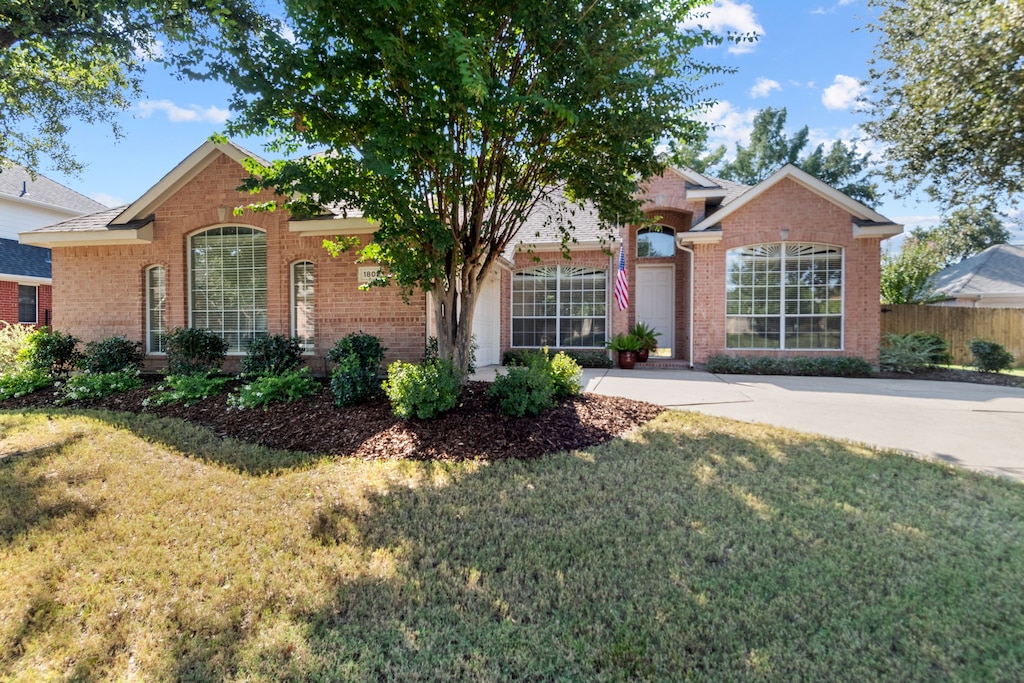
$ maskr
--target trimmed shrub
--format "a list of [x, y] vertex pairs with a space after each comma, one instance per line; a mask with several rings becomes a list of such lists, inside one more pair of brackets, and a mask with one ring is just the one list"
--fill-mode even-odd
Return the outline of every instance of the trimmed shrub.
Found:
[[19, 368], [18, 357], [21, 350], [26, 346], [28, 338], [35, 328], [31, 325], [11, 324], [5, 322], [0, 325], [0, 373], [6, 373], [17, 372]]
[[717, 354], [708, 358], [705, 367], [706, 371], [716, 374], [790, 375], [797, 376], [866, 377], [873, 375], [873, 367], [863, 358], [847, 356], [825, 357], [796, 357], [779, 359], [761, 356], [730, 356], [722, 354]]
[[934, 358], [943, 356], [946, 348], [944, 341], [936, 335], [928, 335], [921, 333], [910, 333], [905, 335], [891, 334], [885, 335], [879, 357], [881, 370], [891, 372], [906, 373], [910, 374], [930, 367], [935, 364]]
[[81, 353], [76, 349], [80, 341], [71, 334], [54, 331], [46, 327], [42, 327], [33, 331], [26, 337], [24, 345], [18, 355], [18, 361], [26, 368], [32, 370], [40, 370], [53, 377], [65, 376], [75, 369], [81, 359]]
[[365, 402], [371, 398], [380, 386], [377, 379], [386, 349], [379, 338], [370, 334], [359, 332], [350, 334], [337, 341], [327, 356], [328, 360], [336, 364], [331, 373], [330, 387], [336, 406], [350, 406]]
[[237, 393], [233, 393], [228, 396], [228, 407], [235, 409], [248, 409], [263, 407], [265, 411], [269, 404], [277, 402], [291, 402], [304, 397], [316, 394], [320, 389], [320, 385], [313, 377], [309, 367], [302, 367], [275, 374], [262, 374], [251, 382], [244, 384]]
[[[575, 350], [569, 349], [559, 351], [574, 361], [582, 368], [600, 368], [605, 369], [612, 368], [614, 363], [605, 350]], [[506, 366], [524, 366], [528, 364], [526, 358], [531, 354], [538, 353], [539, 349], [520, 349], [507, 349], [502, 356], [502, 364]]]
[[60, 387], [61, 396], [60, 403], [71, 401], [101, 398], [113, 394], [135, 389], [142, 386], [138, 368], [127, 367], [117, 371], [110, 372], [96, 373], [89, 371], [73, 376]]
[[581, 381], [582, 369], [577, 362], [564, 352], [559, 352], [549, 361], [549, 373], [553, 383], [555, 396], [562, 397], [570, 397], [577, 396], [582, 388]]
[[543, 364], [532, 364], [526, 367], [518, 366], [510, 367], [505, 375], [497, 375], [489, 390], [489, 395], [498, 400], [500, 412], [517, 418], [526, 415], [536, 415], [554, 407], [554, 385], [551, 375]]
[[169, 375], [165, 377], [162, 383], [154, 388], [150, 396], [143, 401], [144, 406], [159, 406], [171, 403], [182, 403], [189, 406], [220, 391], [230, 378], [221, 376], [214, 376], [209, 373], [191, 373], [193, 374]]
[[141, 369], [144, 358], [141, 342], [133, 342], [122, 336], [111, 336], [98, 341], [94, 341], [86, 343], [83, 366], [87, 372], [97, 374], [114, 373], [127, 368]]
[[391, 404], [394, 414], [403, 419], [415, 418], [424, 419], [432, 419], [453, 408], [456, 404], [461, 391], [461, 376], [452, 362], [444, 360], [434, 360], [416, 364], [395, 361], [388, 368], [388, 377], [382, 386]]
[[1012, 367], [1014, 360], [1014, 356], [1001, 345], [993, 341], [975, 338], [968, 343], [974, 359], [974, 364], [981, 372], [997, 372]]
[[24, 396], [38, 390], [51, 386], [55, 382], [46, 371], [35, 369], [24, 369], [17, 372], [0, 374], [0, 400]]
[[241, 374], [242, 378], [251, 378], [266, 375], [281, 375], [298, 367], [302, 364], [302, 348], [300, 342], [297, 338], [280, 335], [271, 335], [256, 338], [250, 347], [242, 363]]
[[214, 332], [199, 328], [174, 328], [174, 329], [164, 337], [168, 360], [168, 370], [170, 375], [208, 374], [219, 370], [225, 360], [228, 347], [227, 342]]

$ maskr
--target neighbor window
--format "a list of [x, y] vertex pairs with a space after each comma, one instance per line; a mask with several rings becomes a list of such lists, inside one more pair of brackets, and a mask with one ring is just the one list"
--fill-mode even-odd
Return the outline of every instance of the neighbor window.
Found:
[[146, 347], [147, 353], [165, 353], [164, 340], [166, 332], [165, 308], [166, 304], [166, 273], [164, 268], [160, 266], [154, 266], [146, 269]]
[[267, 254], [265, 232], [245, 227], [218, 227], [193, 235], [190, 241], [191, 265], [191, 326], [216, 332], [227, 341], [229, 352], [245, 352], [256, 337], [266, 336], [267, 330]]
[[729, 250], [727, 254], [726, 311], [726, 347], [732, 349], [811, 349], [822, 350], [842, 348], [843, 295], [843, 252], [841, 248], [824, 244], [770, 243]]
[[291, 335], [298, 338], [303, 350], [311, 353], [314, 349], [314, 264], [307, 261], [292, 264], [292, 308]]
[[676, 232], [671, 228], [663, 227], [649, 229], [643, 228], [637, 231], [637, 258], [644, 258], [672, 257], [675, 252], [674, 236]]
[[605, 270], [583, 267], [549, 266], [525, 270], [514, 274], [512, 285], [512, 345], [518, 347], [603, 347], [606, 337], [607, 286]]
[[18, 311], [19, 323], [24, 324], [38, 324], [38, 287], [31, 285], [18, 285]]

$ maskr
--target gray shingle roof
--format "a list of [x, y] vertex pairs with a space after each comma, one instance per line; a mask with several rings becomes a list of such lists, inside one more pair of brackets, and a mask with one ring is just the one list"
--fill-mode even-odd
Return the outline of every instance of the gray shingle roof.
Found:
[[44, 278], [52, 278], [51, 256], [50, 250], [46, 248], [21, 244], [15, 240], [0, 237], [0, 274], [11, 276], [22, 276]]
[[1014, 245], [1002, 244], [990, 247], [976, 255], [942, 270], [934, 277], [936, 291], [951, 297], [962, 296], [1003, 294], [1024, 295], [1024, 245]]
[[108, 224], [124, 210], [126, 206], [121, 206], [71, 218], [55, 224], [35, 229], [31, 232], [37, 233], [54, 232], [68, 232], [101, 231], [108, 230]]
[[37, 174], [35, 178], [23, 167], [15, 165], [0, 165], [0, 194], [18, 199], [23, 198], [36, 202], [80, 213], [91, 213], [106, 208], [103, 204], [91, 199], [44, 176]]

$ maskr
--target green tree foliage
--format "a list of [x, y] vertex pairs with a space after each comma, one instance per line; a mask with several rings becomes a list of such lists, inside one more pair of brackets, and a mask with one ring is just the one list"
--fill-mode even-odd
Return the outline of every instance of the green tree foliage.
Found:
[[874, 92], [869, 105], [871, 121], [864, 126], [869, 135], [886, 143], [886, 175], [908, 191], [923, 185], [934, 195], [956, 205], [981, 189], [991, 196], [1011, 197], [1024, 191], [1024, 72], [1021, 65], [1024, 54], [1024, 4], [1018, 0], [872, 0], [871, 4], [882, 9], [876, 22], [869, 27], [879, 35], [870, 72]]
[[[375, 284], [394, 283], [407, 292], [419, 289], [431, 291], [440, 356], [467, 368], [475, 300], [484, 278], [531, 214], [569, 202], [568, 208], [591, 201], [607, 225], [637, 217], [636, 183], [663, 168], [654, 150], [662, 139], [681, 137], [704, 102], [702, 77], [725, 70], [696, 60], [691, 53], [700, 46], [721, 40], [706, 30], [685, 28], [682, 20], [697, 2], [688, 0], [612, 0], [583, 3], [560, 0], [430, 2], [423, 0], [375, 0], [354, 4], [285, 0], [282, 7], [295, 34], [294, 42], [269, 31], [230, 47], [238, 65], [223, 74], [238, 90], [233, 105], [241, 114], [227, 129], [231, 133], [276, 136], [276, 149], [326, 148], [326, 152], [256, 170], [249, 187], [272, 187], [287, 195], [286, 207], [297, 216], [319, 213], [325, 203], [358, 210], [377, 223], [373, 241], [360, 255], [382, 265], [384, 275]], [[561, 231], [566, 248], [572, 237], [572, 215], [566, 212], [551, 224]], [[352, 248], [349, 240], [335, 246]]]
[[960, 262], [964, 259], [979, 253], [990, 246], [1008, 243], [1010, 234], [996, 212], [988, 207], [968, 206], [956, 209], [937, 227], [915, 229], [912, 234], [921, 241], [928, 244], [938, 252], [940, 267]]
[[899, 304], [926, 303], [935, 299], [932, 277], [942, 268], [941, 256], [935, 245], [912, 235], [903, 242], [900, 249], [897, 253], [883, 252], [882, 256], [880, 290], [882, 303]]
[[140, 83], [147, 61], [156, 60], [192, 74], [209, 58], [219, 63], [218, 53], [211, 49], [220, 34], [242, 35], [265, 25], [265, 21], [246, 0], [6, 0], [0, 4], [0, 157], [36, 171], [45, 156], [61, 171], [78, 172], [82, 169], [65, 140], [71, 122], [109, 123], [117, 135], [116, 116], [128, 108], [140, 92]]
[[760, 111], [755, 117], [749, 145], [737, 144], [735, 158], [724, 161], [726, 149], [723, 145], [712, 151], [707, 150], [708, 130], [697, 131], [689, 140], [673, 142], [670, 146], [669, 163], [687, 167], [702, 173], [708, 172], [721, 178], [751, 185], [757, 184], [785, 165], [791, 163], [851, 197], [868, 205], [874, 204], [880, 197], [877, 183], [873, 182], [869, 153], [860, 154], [855, 144], [838, 140], [827, 148], [823, 143], [806, 155], [801, 156], [808, 144], [809, 129], [806, 125], [789, 138], [784, 131], [788, 110], [768, 107]]

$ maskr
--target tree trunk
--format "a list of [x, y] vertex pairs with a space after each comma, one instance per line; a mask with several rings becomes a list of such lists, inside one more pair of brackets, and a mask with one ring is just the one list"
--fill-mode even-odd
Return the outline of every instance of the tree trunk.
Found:
[[466, 268], [460, 273], [450, 274], [446, 283], [436, 280], [432, 289], [433, 309], [438, 346], [438, 357], [451, 360], [464, 376], [468, 376], [468, 372], [472, 351], [472, 327], [479, 285], [478, 276], [481, 268]]

